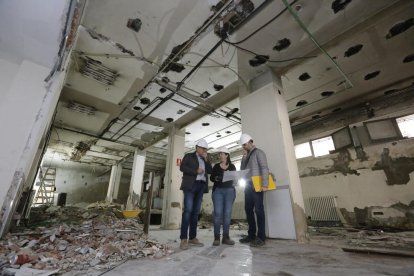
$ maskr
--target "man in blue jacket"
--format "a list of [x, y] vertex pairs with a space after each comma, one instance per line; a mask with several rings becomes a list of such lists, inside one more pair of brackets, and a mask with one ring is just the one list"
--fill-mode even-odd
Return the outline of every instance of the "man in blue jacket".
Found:
[[182, 182], [180, 189], [183, 190], [184, 196], [184, 205], [182, 217], [180, 240], [181, 238], [180, 248], [184, 250], [188, 249], [188, 244], [199, 246], [204, 246], [196, 237], [197, 235], [197, 228], [198, 216], [200, 212], [203, 197], [203, 193], [208, 192], [208, 178], [207, 174], [211, 174], [212, 170], [211, 164], [208, 160], [207, 155], [208, 144], [203, 138], [197, 142], [195, 152], [186, 154], [181, 162], [180, 169], [183, 173]]

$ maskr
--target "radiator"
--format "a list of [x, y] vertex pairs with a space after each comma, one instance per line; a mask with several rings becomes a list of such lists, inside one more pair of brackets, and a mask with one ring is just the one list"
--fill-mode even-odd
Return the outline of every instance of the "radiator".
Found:
[[340, 221], [340, 219], [337, 213], [337, 209], [336, 198], [335, 196], [324, 196], [320, 197], [312, 197], [308, 198], [309, 205], [310, 215], [312, 221]]

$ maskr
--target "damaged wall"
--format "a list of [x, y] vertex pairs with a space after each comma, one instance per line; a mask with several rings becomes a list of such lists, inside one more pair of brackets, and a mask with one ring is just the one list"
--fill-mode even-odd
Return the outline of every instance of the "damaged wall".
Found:
[[[361, 122], [354, 125], [362, 145], [362, 149], [348, 148], [335, 153], [316, 158], [310, 157], [297, 160], [305, 202], [309, 197], [330, 196], [336, 196], [338, 207], [343, 209], [346, 218], [353, 224], [394, 228], [401, 229], [414, 229], [414, 138], [380, 143], [371, 143]], [[414, 109], [404, 110], [405, 114], [395, 113], [385, 117], [391, 117], [412, 114]], [[331, 134], [334, 130], [309, 137], [307, 140], [323, 137]], [[306, 141], [302, 139], [297, 144]], [[306, 212], [309, 216], [309, 207]]]
[[[56, 179], [55, 184], [57, 193], [67, 193], [66, 202], [67, 205], [75, 205], [81, 203], [92, 203], [105, 200], [109, 184], [110, 172], [103, 175], [101, 171], [94, 171], [93, 166], [82, 165], [81, 168], [67, 167], [58, 167], [56, 171]], [[126, 172], [126, 174], [123, 169], [119, 190], [118, 197], [115, 202], [125, 204], [128, 196], [129, 186], [131, 177], [130, 173]]]

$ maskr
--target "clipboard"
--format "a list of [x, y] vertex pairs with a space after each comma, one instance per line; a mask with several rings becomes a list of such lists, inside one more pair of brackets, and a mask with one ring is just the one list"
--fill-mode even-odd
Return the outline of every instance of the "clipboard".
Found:
[[[253, 176], [251, 177], [254, 188], [256, 192], [260, 192], [261, 191], [262, 181], [262, 177], [260, 176]], [[272, 174], [269, 174], [268, 183], [268, 190], [275, 190], [276, 188], [276, 184], [274, 180], [273, 179]]]

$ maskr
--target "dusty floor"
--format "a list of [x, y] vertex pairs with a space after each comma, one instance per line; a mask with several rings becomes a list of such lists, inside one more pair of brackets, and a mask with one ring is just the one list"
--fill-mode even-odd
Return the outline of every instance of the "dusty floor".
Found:
[[261, 275], [269, 276], [274, 275], [377, 275], [414, 275], [414, 258], [362, 254], [343, 252], [340, 247], [331, 240], [324, 244], [323, 239], [318, 239], [308, 244], [300, 245], [294, 241], [278, 240], [268, 240], [265, 246], [261, 248], [252, 248], [247, 245], [241, 244], [237, 241], [246, 231], [232, 231], [231, 235], [237, 242], [235, 246], [226, 246], [212, 247], [212, 229], [205, 229], [199, 230], [199, 239], [205, 243], [204, 247], [192, 247], [184, 252], [179, 249], [178, 230], [162, 230], [152, 227], [149, 235], [161, 242], [170, 244], [176, 250], [172, 255], [158, 259], [147, 259], [131, 260], [121, 264], [109, 271], [70, 272], [63, 275], [104, 275], [108, 276], [129, 275]]

